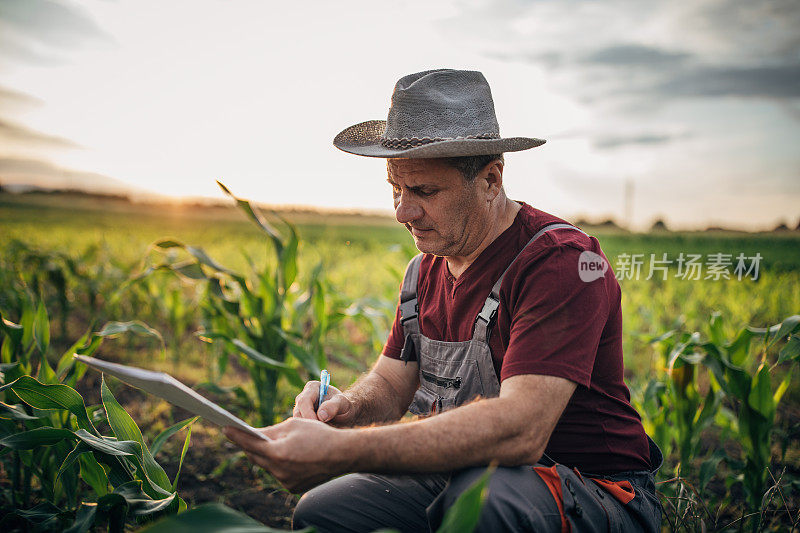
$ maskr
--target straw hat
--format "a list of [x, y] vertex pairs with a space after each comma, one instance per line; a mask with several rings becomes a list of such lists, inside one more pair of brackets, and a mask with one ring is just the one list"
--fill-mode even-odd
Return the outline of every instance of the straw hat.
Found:
[[501, 138], [488, 82], [481, 72], [444, 69], [438, 69], [408, 75], [400, 79], [395, 86], [387, 120], [373, 120], [360, 123], [343, 130], [335, 137], [333, 144], [343, 151], [362, 156], [390, 158], [429, 158], [486, 155], [525, 150], [545, 144], [543, 139], [521, 137]]

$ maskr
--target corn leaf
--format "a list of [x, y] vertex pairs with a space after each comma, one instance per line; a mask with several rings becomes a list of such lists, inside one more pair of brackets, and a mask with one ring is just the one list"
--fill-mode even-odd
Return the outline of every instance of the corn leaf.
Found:
[[146, 336], [151, 336], [163, 341], [162, 335], [156, 330], [150, 327], [146, 324], [140, 321], [135, 321], [121, 322], [113, 321], [105, 324], [101, 330], [94, 334], [100, 337], [109, 337], [123, 333], [130, 332]]
[[[74, 366], [75, 362], [73, 356], [80, 347], [84, 346], [89, 338], [89, 334], [84, 334], [71, 346], [63, 353], [56, 366], [55, 372], [59, 378], [63, 378], [66, 373]], [[81, 354], [84, 355], [91, 355], [89, 354]]]
[[284, 336], [285, 341], [286, 340], [288, 349], [292, 356], [300, 362], [303, 367], [310, 375], [315, 376], [319, 375], [321, 368], [315, 357], [304, 348], [298, 344], [290, 340], [289, 336]]
[[49, 321], [47, 311], [42, 301], [38, 305], [34, 322], [34, 337], [40, 352], [44, 358], [44, 356], [49, 348], [50, 338]]
[[280, 256], [280, 261], [281, 265], [284, 291], [288, 291], [289, 288], [295, 280], [298, 272], [297, 255], [299, 241], [295, 227], [284, 220], [290, 231], [287, 243]]
[[192, 261], [188, 261], [183, 263], [172, 265], [170, 268], [177, 273], [186, 278], [198, 280], [207, 279], [207, 276], [199, 263]]
[[[178, 515], [165, 518], [141, 530], [141, 533], [279, 533], [280, 530], [267, 527], [246, 515], [219, 503], [209, 503], [197, 507]], [[299, 531], [305, 533], [311, 533], [314, 528], [307, 528]]]
[[19, 364], [19, 362], [11, 363], [14, 358], [15, 344], [11, 336], [4, 336], [0, 345], [0, 360], [3, 365], [12, 364]]
[[800, 336], [794, 335], [789, 338], [789, 339], [786, 345], [779, 351], [778, 364], [789, 360], [800, 359]]
[[51, 409], [64, 409], [75, 415], [79, 427], [95, 435], [99, 434], [89, 419], [83, 399], [79, 393], [67, 385], [59, 384], [46, 385], [29, 376], [23, 376], [13, 382], [0, 387], [0, 391], [10, 389], [26, 403], [35, 408], [44, 410]]
[[45, 384], [58, 384], [58, 378], [55, 372], [50, 365], [46, 357], [42, 355], [39, 366], [37, 377], [39, 381]]
[[237, 206], [264, 232], [270, 237], [279, 256], [283, 247], [282, 239], [279, 233], [265, 220], [255, 211], [250, 202], [238, 198], [223, 184], [217, 179], [217, 183], [224, 193], [231, 197], [237, 202]]
[[767, 365], [762, 365], [757, 373], [748, 398], [748, 404], [756, 411], [770, 421], [774, 415], [775, 407], [771, 387], [771, 377]]
[[21, 405], [9, 405], [0, 401], [0, 419], [13, 420], [37, 420], [42, 417], [29, 415]]
[[231, 343], [250, 359], [262, 365], [279, 370], [285, 370], [292, 369], [285, 363], [277, 360], [263, 354], [251, 347], [247, 345], [242, 341], [238, 339], [231, 339]]
[[117, 487], [112, 494], [118, 495], [123, 497], [129, 506], [129, 512], [134, 516], [144, 516], [158, 512], [165, 509], [170, 506], [176, 495], [172, 493], [166, 498], [155, 500], [146, 494], [142, 488], [142, 482], [138, 480], [134, 480]]
[[283, 373], [292, 384], [300, 388], [304, 386], [305, 382], [295, 369], [283, 362], [278, 361], [259, 352], [238, 339], [232, 339], [231, 342], [241, 352], [251, 360], [262, 366], [275, 369]]
[[793, 376], [794, 366], [791, 366], [785, 376], [781, 383], [780, 383], [773, 396], [773, 400], [775, 407], [779, 404], [784, 394], [788, 388], [791, 382]]
[[724, 344], [725, 340], [724, 340], [722, 320], [720, 313], [716, 312], [712, 314], [709, 323], [710, 338], [713, 343], [720, 345]]
[[73, 433], [79, 439], [94, 450], [108, 455], [117, 456], [130, 456], [137, 457], [141, 454], [139, 445], [136, 441], [126, 440], [119, 440], [107, 437], [100, 437], [90, 434], [84, 430], [79, 429]]
[[484, 474], [462, 493], [452, 506], [447, 511], [443, 519], [441, 526], [437, 529], [437, 533], [457, 533], [472, 532], [478, 524], [482, 507], [488, 491], [489, 478], [494, 471], [494, 467], [489, 467]]
[[800, 315], [793, 315], [783, 320], [783, 321], [780, 325], [776, 334], [770, 341], [768, 346], [771, 346], [780, 340], [786, 339], [791, 334], [800, 330]]
[[23, 329], [21, 325], [15, 323], [8, 320], [3, 317], [2, 313], [0, 313], [0, 328], [5, 334], [9, 336], [14, 344], [20, 344], [23, 334]]
[[82, 503], [76, 514], [75, 520], [72, 525], [63, 532], [66, 533], [85, 533], [93, 526], [97, 513], [98, 505]]
[[192, 427], [189, 424], [182, 449], [179, 462], [178, 468], [172, 483], [172, 490], [176, 492], [178, 482], [182, 467], [183, 462], [185, 457], [190, 443]]
[[193, 417], [177, 423], [159, 433], [153, 441], [150, 447], [150, 451], [153, 456], [157, 455], [165, 443], [171, 436], [185, 428], [192, 425], [199, 417]]
[[64, 511], [56, 506], [49, 502], [43, 502], [38, 504], [34, 507], [28, 510], [15, 510], [12, 514], [24, 519], [33, 524], [40, 526], [36, 529], [51, 529], [53, 525], [56, 525], [59, 518], [64, 515]]
[[79, 457], [81, 477], [94, 491], [97, 496], [101, 497], [108, 493], [108, 488], [109, 480], [106, 472], [96, 459], [92, 453], [83, 454]]
[[764, 334], [765, 330], [760, 331], [755, 328], [745, 327], [739, 333], [735, 339], [726, 347], [730, 363], [735, 366], [740, 367], [744, 365], [749, 355], [750, 343], [753, 338]]
[[73, 432], [67, 429], [59, 428], [46, 427], [44, 428], [38, 428], [13, 434], [0, 439], [0, 446], [7, 447], [16, 450], [28, 450], [43, 446], [49, 446], [65, 440], [74, 438]]
[[236, 275], [236, 273], [224, 267], [215, 261], [201, 248], [190, 246], [184, 246], [184, 249], [194, 257], [202, 264], [211, 268], [216, 271], [231, 275]]
[[82, 441], [78, 441], [73, 448], [64, 459], [59, 467], [55, 480], [57, 482], [65, 472], [74, 465], [82, 454], [90, 452], [90, 448], [84, 443]]
[[20, 318], [20, 325], [22, 328], [22, 337], [21, 339], [23, 351], [27, 350], [32, 344], [34, 340], [34, 326], [35, 314], [31, 304], [27, 301], [26, 304], [23, 308], [22, 314]]
[[145, 443], [142, 434], [135, 422], [116, 400], [107, 385], [103, 376], [101, 384], [101, 397], [109, 423], [117, 439], [138, 442], [140, 446], [140, 453], [139, 458], [142, 462], [142, 466], [148, 477], [164, 490], [168, 490], [172, 487], [168, 477], [161, 466], [155, 461]]

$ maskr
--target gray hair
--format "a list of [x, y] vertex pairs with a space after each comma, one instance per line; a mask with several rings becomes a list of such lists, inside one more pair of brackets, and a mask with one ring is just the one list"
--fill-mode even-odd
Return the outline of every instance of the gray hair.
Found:
[[462, 175], [467, 182], [472, 182], [484, 168], [491, 163], [497, 160], [504, 164], [504, 158], [502, 153], [500, 154], [454, 157], [442, 159], [447, 165], [460, 171]]

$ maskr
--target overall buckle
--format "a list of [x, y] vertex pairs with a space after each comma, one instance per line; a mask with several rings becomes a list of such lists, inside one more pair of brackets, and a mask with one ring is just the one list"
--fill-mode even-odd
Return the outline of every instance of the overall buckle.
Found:
[[476, 318], [482, 319], [485, 323], [486, 321], [487, 326], [491, 326], [495, 320], [498, 310], [500, 302], [491, 294], [486, 300], [482, 309]]
[[413, 298], [413, 299], [400, 303], [400, 318], [401, 324], [413, 319], [417, 318], [418, 314], [418, 303], [417, 298]]

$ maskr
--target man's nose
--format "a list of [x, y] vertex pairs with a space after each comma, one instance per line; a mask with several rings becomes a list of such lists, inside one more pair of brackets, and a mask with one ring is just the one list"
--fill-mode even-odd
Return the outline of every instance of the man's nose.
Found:
[[402, 192], [399, 197], [395, 201], [395, 213], [396, 219], [399, 223], [404, 224], [415, 221], [422, 217], [423, 213], [421, 206], [412, 199], [410, 194], [406, 192]]

